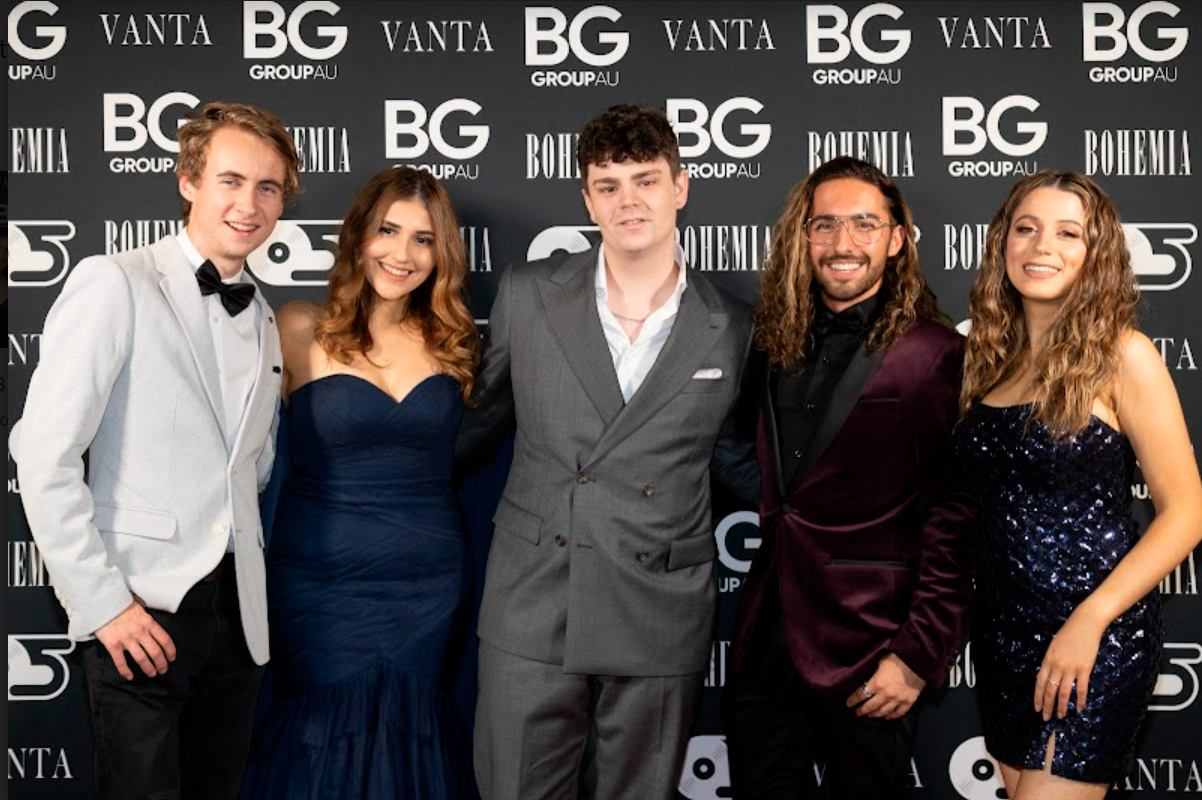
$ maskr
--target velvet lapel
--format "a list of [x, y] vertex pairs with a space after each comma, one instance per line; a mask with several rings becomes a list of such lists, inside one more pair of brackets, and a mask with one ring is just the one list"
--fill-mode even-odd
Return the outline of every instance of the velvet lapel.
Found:
[[775, 484], [780, 498], [785, 498], [785, 489], [781, 463], [781, 455], [780, 440], [775, 409], [772, 381], [773, 370], [769, 367], [767, 355], [762, 353], [763, 365], [761, 380], [762, 412], [765, 418], [765, 423], [772, 460]]
[[[792, 492], [829, 446], [835, 435], [839, 432], [873, 374], [883, 359], [885, 351], [868, 352], [866, 347], [861, 346], [856, 352], [839, 382], [835, 386], [821, 421], [803, 455], [796, 483], [787, 489]], [[779, 464], [779, 445], [777, 463]]]

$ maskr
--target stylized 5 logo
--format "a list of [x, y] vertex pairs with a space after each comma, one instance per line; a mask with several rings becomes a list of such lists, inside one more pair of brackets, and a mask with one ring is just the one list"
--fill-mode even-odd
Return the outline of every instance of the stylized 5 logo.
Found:
[[75, 642], [66, 636], [59, 634], [21, 634], [8, 636], [8, 701], [41, 701], [53, 699], [61, 694], [68, 682], [69, 668], [64, 656], [74, 650]]
[[1164, 662], [1153, 692], [1153, 700], [1148, 709], [1152, 711], [1180, 711], [1190, 706], [1198, 698], [1200, 682], [1197, 666], [1202, 663], [1202, 645], [1194, 643], [1164, 643], [1163, 648], [1163, 658]]
[[1145, 291], [1166, 291], [1178, 288], [1187, 280], [1192, 270], [1192, 256], [1187, 246], [1198, 239], [1198, 231], [1194, 225], [1187, 223], [1124, 223], [1123, 227], [1134, 273], [1141, 289]]
[[64, 220], [47, 221], [11, 221], [8, 225], [8, 286], [13, 287], [45, 287], [54, 285], [64, 280], [71, 265], [70, 255], [64, 243], [74, 238], [76, 229], [72, 222]]

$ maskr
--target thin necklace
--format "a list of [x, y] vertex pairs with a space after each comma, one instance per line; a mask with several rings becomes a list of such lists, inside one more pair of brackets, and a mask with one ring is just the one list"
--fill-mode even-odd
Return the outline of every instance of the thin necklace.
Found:
[[635, 323], [644, 323], [649, 317], [649, 315], [642, 318], [631, 317], [620, 314], [609, 309], [611, 314], [618, 319]]

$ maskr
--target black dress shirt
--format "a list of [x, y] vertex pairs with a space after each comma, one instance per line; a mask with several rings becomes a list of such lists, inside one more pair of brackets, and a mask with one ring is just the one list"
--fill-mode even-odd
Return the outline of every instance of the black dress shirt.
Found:
[[773, 369], [771, 382], [781, 457], [782, 478], [786, 487], [792, 487], [800, 477], [797, 471], [829, 402], [833, 390], [844, 374], [854, 355], [867, 339], [870, 331], [881, 316], [887, 299], [883, 291], [838, 313], [833, 312], [822, 301], [818, 302], [813, 321], [811, 342], [804, 367], [800, 375]]

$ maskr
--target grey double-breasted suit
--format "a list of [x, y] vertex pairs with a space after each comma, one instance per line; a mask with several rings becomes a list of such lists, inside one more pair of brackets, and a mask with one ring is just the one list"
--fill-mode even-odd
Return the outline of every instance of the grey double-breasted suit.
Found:
[[[705, 276], [690, 270], [670, 334], [649, 373], [628, 403], [624, 401], [598, 312], [596, 286], [597, 249], [513, 267], [502, 276], [490, 317], [489, 344], [472, 409], [465, 414], [456, 449], [457, 472], [468, 473], [516, 423], [514, 458], [495, 522], [477, 631], [486, 648], [545, 665], [555, 673], [601, 676], [688, 676], [677, 713], [662, 712], [661, 727], [680, 727], [662, 753], [641, 753], [644, 761], [670, 760], [687, 730], [693, 701], [710, 652], [717, 592], [711, 569], [717, 553], [710, 513], [710, 469], [751, 497], [759, 497], [753, 443], [730, 435], [730, 416], [750, 342], [751, 320], [747, 306], [714, 287]], [[518, 709], [510, 720], [489, 718], [522, 704], [494, 703], [496, 680], [485, 673], [498, 660], [481, 658], [481, 705], [477, 714], [477, 769], [485, 794], [492, 783], [493, 797], [544, 789], [555, 777], [495, 780], [495, 773], [536, 772], [552, 759], [580, 764], [578, 749], [544, 759], [528, 741], [513, 755], [481, 740], [481, 730], [506, 731], [507, 737], [540, 736], [539, 711]], [[512, 687], [517, 673], [505, 675], [504, 691], [531, 691], [534, 709], [551, 687]], [[659, 768], [655, 786], [661, 786], [679, 764]], [[646, 740], [631, 734], [630, 748], [644, 747]]]
[[[703, 275], [691, 270], [672, 333], [640, 389], [625, 405], [598, 315], [594, 287], [597, 252], [592, 251], [514, 267], [503, 275], [490, 319], [488, 355], [480, 373], [476, 407], [467, 413], [460, 431], [455, 461], [470, 464], [516, 420], [515, 454], [509, 477], [497, 514], [479, 626], [480, 638], [501, 649], [539, 661], [562, 664], [565, 671], [615, 675], [675, 675], [700, 671], [706, 665], [713, 625], [715, 588], [711, 573], [716, 550], [710, 519], [710, 462], [732, 455], [730, 443], [719, 440], [736, 394], [751, 334], [747, 307], [716, 288]], [[741, 461], [742, 477], [754, 474], [755, 466]]]

